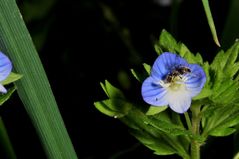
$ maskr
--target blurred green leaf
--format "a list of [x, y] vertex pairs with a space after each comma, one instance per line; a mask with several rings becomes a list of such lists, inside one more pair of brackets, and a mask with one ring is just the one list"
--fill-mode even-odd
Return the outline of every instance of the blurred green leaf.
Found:
[[45, 72], [37, 52], [35, 48], [30, 35], [24, 22], [15, 0], [0, 0], [0, 46], [1, 50], [9, 56], [14, 66], [14, 71], [23, 75], [25, 77], [15, 82], [17, 89], [18, 94], [38, 134], [46, 154], [49, 159], [76, 159], [77, 157], [76, 153], [74, 149], [60, 113]]
[[132, 74], [138, 81], [142, 83], [147, 77], [148, 76], [143, 75], [145, 74], [135, 69], [130, 69], [130, 70]]
[[225, 21], [224, 26], [221, 37], [221, 41], [223, 49], [228, 49], [235, 41], [239, 36], [239, 23], [238, 19], [239, 11], [239, 1], [237, 0], [230, 0], [229, 3], [228, 13], [226, 13], [227, 15]]
[[239, 159], [239, 152], [232, 158], [235, 159]]
[[118, 34], [118, 36], [129, 52], [129, 56], [128, 58], [130, 63], [135, 64], [139, 64], [141, 61], [141, 57], [139, 53], [137, 51], [133, 44], [131, 36], [129, 29], [121, 25], [121, 24], [118, 19], [118, 18], [111, 8], [111, 7], [106, 4], [101, 2], [102, 3], [99, 3], [102, 10], [103, 15], [105, 19], [105, 20], [109, 23], [105, 24], [107, 29], [110, 30], [112, 30]]
[[1, 140], [0, 145], [2, 150], [3, 148], [3, 152], [5, 152], [5, 155], [7, 159], [16, 159], [17, 157], [14, 151], [13, 146], [10, 140], [7, 130], [1, 117], [0, 118], [0, 142]]
[[35, 26], [31, 27], [31, 36], [37, 49], [38, 50], [42, 49], [43, 45], [45, 44], [46, 38], [47, 38], [49, 34], [49, 30], [55, 15], [53, 14], [51, 14], [57, 1], [55, 0], [44, 0], [38, 1], [34, 0], [30, 1], [26, 0], [28, 1], [23, 1], [19, 3], [19, 7], [23, 16], [24, 20], [27, 24], [35, 23], [38, 25], [33, 25]]
[[20, 79], [21, 77], [22, 79], [22, 75], [15, 73], [11, 72], [9, 76], [3, 81], [2, 82], [3, 85], [6, 85], [16, 81]]
[[13, 87], [8, 90], [6, 94], [4, 94], [0, 95], [0, 105], [4, 105], [2, 104], [7, 101], [16, 89], [16, 88], [15, 84]]
[[130, 78], [128, 74], [129, 73], [123, 70], [120, 70], [117, 75], [117, 78], [119, 83], [122, 88], [123, 89], [127, 90], [130, 89], [131, 85], [131, 82]]
[[47, 16], [54, 5], [56, 1], [57, 0], [43, 0], [39, 1], [23, 1], [22, 5], [20, 7], [24, 16], [24, 20], [27, 22], [38, 19], [42, 19], [42, 18]]
[[143, 63], [144, 68], [148, 74], [149, 76], [151, 71], [151, 66], [145, 63]]
[[142, 83], [150, 74], [151, 68], [151, 66], [145, 63], [143, 63], [144, 70], [142, 71], [141, 71], [134, 69], [130, 69], [132, 74], [133, 74], [133, 75], [138, 81]]

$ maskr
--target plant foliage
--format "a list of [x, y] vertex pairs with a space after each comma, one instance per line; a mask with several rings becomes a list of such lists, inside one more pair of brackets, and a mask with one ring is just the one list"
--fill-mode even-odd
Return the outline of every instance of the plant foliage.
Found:
[[[201, 144], [204, 144], [208, 136], [226, 136], [234, 133], [239, 122], [239, 90], [239, 72], [238, 74], [239, 67], [238, 57], [239, 51], [239, 43], [237, 40], [231, 48], [226, 51], [220, 50], [211, 64], [203, 60], [202, 56], [198, 53], [195, 54], [190, 51], [185, 44], [178, 42], [165, 30], [162, 30], [159, 40], [155, 44], [155, 50], [158, 55], [166, 51], [178, 54], [184, 58], [190, 63], [196, 63], [202, 66], [206, 74], [207, 80], [203, 89], [199, 95], [194, 98], [192, 103], [196, 103], [201, 105], [200, 118], [201, 122], [200, 129], [200, 135], [196, 135], [191, 132], [180, 115], [170, 111], [167, 107], [158, 107], [150, 106], [143, 102], [129, 101], [120, 90], [116, 88], [107, 81], [100, 84], [108, 97], [106, 100], [95, 102], [95, 105], [98, 110], [107, 115], [113, 117], [117, 117], [130, 128], [131, 134], [136, 137], [139, 141], [158, 155], [166, 155], [177, 154], [183, 158], [190, 158], [190, 144], [192, 140], [196, 141]], [[150, 73], [151, 66], [147, 64], [143, 64], [143, 70], [139, 71], [140, 70], [131, 69], [132, 75], [141, 83]], [[147, 108], [146, 112], [145, 110], [141, 108]]]

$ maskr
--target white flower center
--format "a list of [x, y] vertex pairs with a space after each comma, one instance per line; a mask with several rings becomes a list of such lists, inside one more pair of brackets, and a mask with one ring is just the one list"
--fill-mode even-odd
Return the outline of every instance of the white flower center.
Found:
[[181, 66], [182, 67], [176, 67], [175, 70], [174, 70], [167, 75], [164, 80], [160, 80], [160, 81], [156, 83], [160, 85], [169, 91], [173, 91], [175, 92], [180, 91], [184, 91], [186, 90], [185, 81], [187, 81], [187, 76], [184, 76], [188, 73], [191, 73], [191, 70], [189, 68]]
[[187, 73], [191, 73], [191, 70], [187, 67], [181, 66], [177, 66], [179, 67], [176, 67], [173, 71], [168, 74], [167, 75], [164, 80], [159, 81], [159, 84], [163, 87], [171, 91], [178, 91], [183, 89], [184, 91], [186, 87], [185, 88], [185, 83], [184, 83], [187, 79], [187, 77], [185, 76]]
[[173, 91], [179, 91], [183, 89], [183, 90], [185, 89], [185, 85], [184, 83], [187, 79], [185, 76], [179, 75], [180, 76], [176, 76], [171, 79], [170, 78], [170, 82], [164, 80], [160, 80], [158, 83], [158, 84], [167, 89]]

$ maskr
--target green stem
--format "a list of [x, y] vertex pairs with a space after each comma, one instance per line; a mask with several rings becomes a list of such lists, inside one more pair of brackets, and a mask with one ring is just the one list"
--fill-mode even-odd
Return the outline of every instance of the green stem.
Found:
[[191, 132], [192, 129], [192, 126], [191, 121], [189, 117], [188, 112], [185, 112], [184, 114], [188, 128]]
[[[192, 128], [191, 130], [194, 135], [200, 135], [200, 122], [201, 118], [200, 115], [200, 111], [201, 105], [192, 105], [191, 109], [192, 113]], [[194, 139], [192, 139], [191, 144], [191, 159], [200, 159], [200, 143]]]

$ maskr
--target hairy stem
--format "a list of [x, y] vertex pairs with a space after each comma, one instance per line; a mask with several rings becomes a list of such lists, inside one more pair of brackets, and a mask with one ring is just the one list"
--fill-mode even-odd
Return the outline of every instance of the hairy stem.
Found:
[[[200, 135], [200, 121], [201, 119], [200, 114], [200, 110], [201, 106], [199, 105], [192, 105], [191, 109], [192, 113], [192, 126], [191, 130], [194, 135]], [[192, 139], [191, 144], [191, 159], [200, 159], [200, 143], [194, 139]]]

